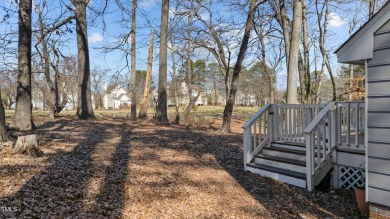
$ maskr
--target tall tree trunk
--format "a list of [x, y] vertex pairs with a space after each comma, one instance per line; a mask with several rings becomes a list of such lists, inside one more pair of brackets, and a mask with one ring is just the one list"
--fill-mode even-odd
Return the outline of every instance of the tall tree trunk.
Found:
[[86, 119], [95, 118], [92, 105], [91, 89], [90, 68], [89, 52], [88, 41], [87, 26], [86, 11], [88, 0], [72, 0], [73, 5], [75, 6], [76, 26], [77, 41], [78, 57], [78, 69], [77, 67], [78, 75], [78, 86], [77, 109], [77, 115], [79, 119]]
[[349, 96], [348, 100], [351, 101], [353, 101], [353, 92], [352, 94], [353, 83], [352, 83], [354, 76], [354, 66], [355, 65], [351, 64], [349, 66], [349, 87], [350, 89]]
[[184, 111], [183, 115], [184, 119], [186, 119], [200, 94], [199, 90], [198, 93], [194, 98], [193, 93], [193, 86], [192, 88], [193, 80], [193, 70], [191, 64], [191, 35], [192, 15], [192, 0], [191, 2], [191, 8], [189, 12], [187, 23], [187, 61], [186, 82], [186, 86], [187, 84], [189, 102]]
[[[47, 2], [48, 1], [44, 0], [40, 9], [38, 6], [36, 10], [38, 15], [39, 31], [39, 36], [38, 41], [35, 45], [36, 49], [38, 52], [43, 63], [43, 70], [46, 81], [50, 90], [49, 98], [45, 99], [48, 100], [43, 102], [49, 106], [49, 119], [53, 119], [63, 109], [67, 102], [67, 98], [63, 98], [62, 102], [60, 104], [60, 92], [59, 85], [61, 77], [59, 71], [59, 64], [60, 56], [55, 44], [56, 42], [51, 43], [52, 50], [55, 56], [55, 63], [53, 63], [50, 57], [48, 45], [50, 34], [54, 32], [71, 21], [71, 20], [75, 18], [74, 16], [70, 16], [60, 22], [54, 23], [50, 28], [44, 23], [44, 19], [43, 12], [45, 9]], [[51, 79], [50, 68], [50, 64], [54, 71], [54, 81]], [[41, 52], [37, 44], [42, 44], [42, 54]]]
[[60, 56], [58, 52], [54, 46], [53, 45], [53, 50], [56, 57], [56, 61], [54, 65], [54, 63], [52, 63], [52, 68], [54, 71], [54, 78], [55, 98], [55, 109], [54, 116], [57, 116], [65, 107], [68, 101], [68, 95], [65, 91], [64, 85], [61, 80], [61, 76], [59, 68], [60, 62]]
[[147, 118], [148, 101], [149, 97], [150, 88], [152, 75], [153, 50], [154, 36], [154, 31], [153, 29], [152, 33], [148, 49], [148, 62], [145, 86], [143, 98], [140, 105], [139, 117], [140, 119], [144, 119]]
[[[6, 123], [5, 118], [6, 120], [4, 107], [3, 102], [4, 101], [0, 101], [0, 139], [1, 141], [5, 141], [10, 140], [10, 137], [7, 130]], [[2, 100], [1, 95], [1, 86], [0, 89], [0, 100]]]
[[162, 5], [160, 33], [160, 47], [159, 70], [159, 78], [158, 95], [157, 110], [156, 119], [161, 123], [168, 123], [167, 108], [167, 42], [168, 28], [169, 6], [169, 0], [162, 0]]
[[[197, 16], [197, 20], [201, 21], [208, 29], [209, 30], [214, 42], [212, 42], [216, 45], [217, 49], [213, 45], [212, 47], [206, 46], [203, 43], [202, 47], [206, 48], [208, 50], [213, 54], [217, 61], [219, 66], [219, 70], [221, 74], [224, 78], [225, 92], [226, 99], [228, 97], [230, 90], [230, 68], [231, 56], [231, 52], [228, 46], [227, 45], [224, 49], [224, 45], [222, 42], [218, 33], [215, 29], [212, 18], [211, 20], [207, 20], [203, 19], [198, 13], [194, 15]], [[210, 14], [211, 18], [212, 17], [211, 10], [209, 10]], [[225, 49], [226, 48], [228, 54], [226, 54]]]
[[320, 101], [320, 96], [319, 94], [321, 90], [322, 83], [322, 79], [324, 71], [325, 66], [326, 64], [324, 58], [321, 65], [321, 69], [318, 75], [317, 74], [317, 78], [316, 82], [317, 80], [316, 84], [317, 82], [316, 89], [316, 93], [315, 98], [316, 96], [315, 103], [319, 103]]
[[175, 123], [178, 124], [180, 120], [179, 106], [180, 106], [178, 94], [178, 82], [176, 74], [176, 70], [175, 51], [175, 45], [174, 34], [173, 21], [172, 19], [170, 23], [171, 37], [171, 50], [172, 68], [172, 74], [173, 88], [175, 103]]
[[263, 21], [261, 17], [259, 17], [260, 27], [259, 31], [258, 29], [257, 31], [256, 28], [254, 28], [259, 39], [261, 47], [261, 63], [263, 67], [263, 68], [267, 75], [269, 79], [269, 87], [270, 99], [270, 103], [273, 104], [275, 103], [275, 97], [274, 80], [274, 76], [273, 72], [269, 69], [267, 64], [266, 61], [266, 54], [265, 41], [265, 37], [263, 33], [264, 32], [263, 25]]
[[214, 105], [218, 105], [218, 91], [216, 77], [215, 72], [213, 72], [212, 75], [212, 87], [213, 91], [214, 101], [212, 101], [212, 96], [211, 99], [211, 103]]
[[136, 84], [137, 80], [136, 69], [136, 16], [137, 0], [132, 0], [132, 18], [131, 39], [131, 116], [131, 120], [135, 121], [136, 119], [136, 111], [137, 99]]
[[332, 101], [336, 101], [337, 100], [337, 96], [335, 80], [333, 74], [332, 68], [330, 64], [329, 58], [327, 53], [325, 53], [326, 59], [326, 66], [331, 79], [332, 87]]
[[[325, 48], [326, 39], [327, 31], [327, 23], [329, 16], [329, 0], [325, 0], [323, 6], [321, 10], [321, 13], [318, 12], [318, 8], [317, 9], [318, 23], [320, 37], [319, 38], [319, 46], [322, 57], [323, 58], [321, 74], [323, 74], [324, 65], [326, 66], [331, 79], [332, 87], [332, 101], [335, 101], [337, 97], [336, 91], [336, 87], [334, 78], [331, 66], [330, 65], [329, 57], [327, 52]], [[320, 90], [320, 83], [318, 84], [317, 93], [317, 100], [319, 100], [318, 97]], [[323, 11], [325, 7], [325, 12], [323, 24], [321, 26], [321, 20], [323, 16]], [[316, 3], [317, 7], [318, 7], [318, 3], [316, 0]]]
[[280, 15], [280, 19], [279, 22], [282, 27], [283, 33], [284, 44], [284, 48], [286, 52], [286, 63], [288, 69], [288, 63], [290, 59], [290, 48], [291, 44], [290, 33], [290, 22], [288, 19], [286, 7], [284, 0], [279, 0], [280, 4], [279, 11]]
[[31, 40], [32, 36], [31, 25], [32, 0], [19, 0], [19, 16], [18, 20], [19, 30], [18, 53], [18, 69], [17, 86], [16, 107], [14, 119], [14, 125], [21, 130], [30, 130], [34, 128], [32, 117], [31, 90]]
[[299, 75], [300, 89], [300, 98], [299, 98], [301, 103], [304, 103], [305, 101], [306, 92], [305, 77], [305, 72], [304, 61], [300, 50], [298, 53], [298, 71]]
[[377, 0], [369, 0], [369, 18], [371, 18], [375, 13], [375, 11]]
[[294, 15], [292, 27], [290, 50], [288, 62], [288, 66], [287, 73], [288, 71], [287, 94], [287, 104], [293, 104], [297, 102], [297, 91], [296, 78], [298, 71], [298, 57], [300, 41], [301, 37], [302, 19], [302, 0], [295, 0], [293, 5], [293, 13]]
[[309, 39], [308, 35], [309, 31], [308, 32], [307, 13], [306, 0], [302, 0], [302, 6], [303, 4], [302, 13], [302, 21], [303, 29], [302, 27], [303, 35], [303, 41], [302, 39], [303, 45], [303, 50], [304, 56], [303, 60], [305, 72], [304, 74], [305, 94], [305, 103], [310, 103], [311, 97], [311, 93], [312, 89], [311, 80], [309, 52]]
[[193, 98], [192, 95], [189, 100], [190, 100], [186, 108], [183, 113], [183, 118], [186, 119], [189, 115], [191, 111], [191, 110], [194, 106], [201, 93], [202, 92], [198, 92], [197, 95], [196, 94]]
[[236, 63], [234, 67], [233, 75], [231, 84], [230, 89], [230, 93], [224, 110], [223, 117], [223, 123], [220, 129], [221, 133], [230, 133], [231, 115], [232, 117], [233, 108], [236, 95], [238, 86], [238, 81], [241, 70], [243, 60], [244, 60], [249, 40], [253, 22], [254, 12], [256, 9], [256, 0], [251, 0], [247, 18], [243, 37]]

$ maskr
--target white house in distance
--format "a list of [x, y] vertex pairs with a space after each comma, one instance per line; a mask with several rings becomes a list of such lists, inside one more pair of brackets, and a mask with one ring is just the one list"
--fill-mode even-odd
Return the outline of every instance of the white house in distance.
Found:
[[[64, 108], [64, 110], [76, 110], [77, 108], [77, 93], [69, 93], [67, 94], [68, 98], [68, 101]], [[96, 106], [95, 103], [94, 96], [92, 95], [91, 94], [92, 106], [94, 110]], [[62, 95], [61, 98], [59, 99], [62, 99]]]
[[[182, 105], [183, 104], [185, 105], [189, 104], [190, 100], [189, 102], [188, 91], [189, 93], [188, 88], [185, 82], [182, 82], [181, 85], [181, 90], [183, 94], [183, 96], [180, 101]], [[195, 103], [196, 106], [207, 106], [207, 96], [205, 96], [202, 92]], [[193, 90], [192, 93], [192, 95], [193, 97], [197, 95], [197, 91]]]
[[103, 107], [106, 109], [120, 109], [121, 106], [128, 106], [131, 104], [131, 100], [129, 96], [127, 91], [124, 88], [117, 84], [115, 84], [107, 86], [107, 84], [106, 83], [104, 88], [103, 103]]

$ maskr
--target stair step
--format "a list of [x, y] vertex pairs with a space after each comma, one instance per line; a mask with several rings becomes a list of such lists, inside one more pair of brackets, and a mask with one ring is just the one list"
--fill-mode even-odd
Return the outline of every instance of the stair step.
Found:
[[252, 163], [246, 165], [246, 170], [251, 171], [249, 172], [260, 174], [260, 175], [284, 182], [288, 184], [294, 185], [302, 188], [306, 188], [306, 175], [303, 173], [292, 171], [287, 170], [263, 164]]
[[276, 151], [290, 153], [300, 155], [306, 155], [306, 151], [298, 150], [294, 149], [284, 148], [273, 146], [272, 146], [268, 148], [264, 148], [264, 149]]
[[262, 164], [272, 166], [278, 168], [285, 169], [291, 171], [299, 172], [304, 173], [306, 172], [306, 161], [303, 161], [285, 158], [278, 157], [265, 155], [256, 155], [255, 158], [255, 163], [260, 164]]
[[306, 152], [301, 150], [292, 149], [276, 147], [274, 146], [272, 146], [268, 148], [263, 148], [263, 154], [266, 155], [276, 157], [285, 158], [295, 160], [306, 161]]
[[295, 150], [306, 151], [306, 145], [303, 143], [286, 142], [272, 142], [271, 145], [271, 147], [275, 147], [282, 148], [291, 149]]
[[[287, 142], [272, 142], [271, 144], [271, 148], [274, 147], [289, 149], [302, 151], [306, 151], [306, 144], [304, 143]], [[317, 149], [316, 145], [314, 148], [315, 149]]]

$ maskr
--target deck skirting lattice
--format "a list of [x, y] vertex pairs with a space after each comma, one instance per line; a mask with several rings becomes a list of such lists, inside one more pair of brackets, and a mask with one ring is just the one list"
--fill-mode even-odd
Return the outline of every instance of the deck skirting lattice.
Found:
[[343, 166], [339, 166], [339, 188], [344, 188], [350, 190], [351, 190], [356, 187], [360, 187], [364, 186], [364, 175], [365, 173], [363, 169], [353, 167]]

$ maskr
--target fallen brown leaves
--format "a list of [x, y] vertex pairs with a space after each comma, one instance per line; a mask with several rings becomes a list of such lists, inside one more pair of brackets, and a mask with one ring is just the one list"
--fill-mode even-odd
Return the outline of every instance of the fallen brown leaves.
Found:
[[[240, 133], [221, 135], [212, 127], [194, 127], [174, 125], [160, 126], [147, 122], [135, 124], [119, 120], [111, 120], [89, 122], [64, 119], [43, 124], [39, 130], [39, 144], [45, 155], [41, 158], [35, 159], [20, 155], [12, 155], [6, 146], [0, 154], [0, 218], [29, 218], [33, 217], [46, 218], [221, 218], [343, 218], [360, 217], [352, 193], [344, 191], [320, 192], [310, 192], [266, 178], [243, 171], [242, 150], [242, 138]], [[232, 130], [240, 130], [236, 126]]]

